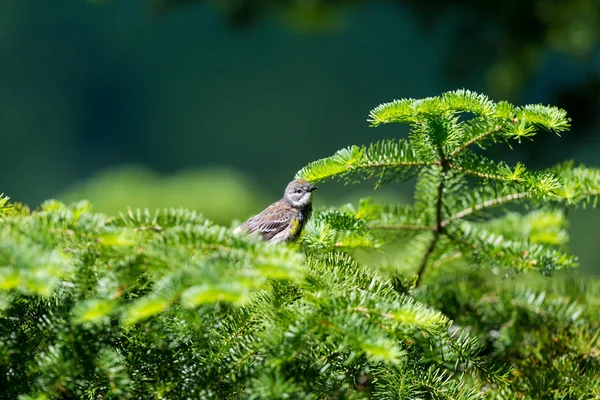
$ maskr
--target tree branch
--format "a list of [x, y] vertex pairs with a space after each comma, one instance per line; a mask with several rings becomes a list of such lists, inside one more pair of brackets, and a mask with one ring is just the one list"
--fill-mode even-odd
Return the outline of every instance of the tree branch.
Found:
[[368, 230], [398, 230], [419, 231], [435, 231], [436, 227], [432, 226], [418, 225], [400, 225], [388, 224], [386, 225], [372, 225], [368, 226]]
[[463, 151], [471, 145], [482, 139], [495, 133], [497, 133], [503, 128], [499, 125], [493, 129], [489, 131], [483, 133], [479, 135], [464, 143], [463, 145], [449, 153], [450, 158]]
[[417, 275], [417, 279], [415, 283], [415, 287], [418, 287], [421, 281], [427, 265], [428, 261], [436, 246], [443, 228], [442, 221], [443, 196], [445, 190], [446, 174], [450, 167], [448, 159], [444, 153], [443, 148], [439, 145], [438, 150], [440, 157], [440, 163], [442, 170], [439, 184], [438, 185], [436, 207], [436, 225], [434, 229], [434, 235], [427, 250], [422, 259]]
[[501, 181], [508, 181], [508, 179], [498, 175], [494, 175], [481, 172], [473, 170], [471, 170], [449, 163], [449, 168], [452, 169], [456, 170], [465, 174], [474, 176], [485, 179], [491, 179]]
[[520, 199], [526, 197], [528, 197], [532, 194], [529, 192], [520, 192], [497, 198], [489, 200], [466, 209], [459, 212], [442, 221], [442, 226], [446, 227], [445, 226], [454, 221], [462, 218], [477, 211], [481, 210], [485, 208], [492, 207], [507, 202], [514, 200]]
[[415, 287], [418, 287], [420, 283], [429, 259], [434, 250], [440, 235], [440, 231], [435, 231], [434, 236], [421, 262], [417, 275], [417, 279], [415, 283]]

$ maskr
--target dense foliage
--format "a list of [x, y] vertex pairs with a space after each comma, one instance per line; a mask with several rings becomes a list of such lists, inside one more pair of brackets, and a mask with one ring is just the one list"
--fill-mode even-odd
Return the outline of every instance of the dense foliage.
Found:
[[566, 208], [596, 204], [600, 190], [600, 171], [567, 163], [540, 172], [486, 158], [475, 146], [532, 138], [539, 129], [564, 133], [570, 124], [563, 110], [540, 106], [514, 107], [468, 91], [457, 91], [421, 100], [401, 100], [379, 106], [369, 115], [372, 125], [397, 122], [410, 124], [410, 137], [345, 148], [329, 158], [311, 163], [297, 174], [313, 182], [337, 177], [350, 182], [370, 178], [380, 185], [416, 177], [415, 204], [376, 204], [366, 198], [356, 207], [318, 210], [298, 245], [275, 245], [235, 235], [189, 209], [132, 210], [116, 218], [93, 212], [87, 201], [68, 205], [50, 200], [33, 212], [4, 198], [0, 203], [0, 398], [160, 398], [353, 399], [600, 398], [599, 282], [566, 275], [551, 278], [540, 276], [577, 265], [576, 258], [566, 252]]

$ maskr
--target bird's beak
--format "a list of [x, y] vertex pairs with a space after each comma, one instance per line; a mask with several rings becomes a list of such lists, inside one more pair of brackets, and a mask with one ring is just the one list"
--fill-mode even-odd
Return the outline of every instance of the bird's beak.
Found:
[[309, 187], [309, 191], [311, 192], [319, 188], [317, 187], [319, 186], [312, 185]]

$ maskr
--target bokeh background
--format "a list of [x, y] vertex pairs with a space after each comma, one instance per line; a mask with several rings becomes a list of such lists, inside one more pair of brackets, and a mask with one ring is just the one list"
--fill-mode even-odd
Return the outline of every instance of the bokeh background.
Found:
[[[98, 210], [112, 215], [131, 207], [181, 206], [194, 208], [224, 225], [247, 217], [278, 197], [295, 172], [310, 161], [330, 155], [341, 147], [404, 134], [405, 127], [391, 126], [371, 130], [366, 123], [367, 112], [380, 103], [397, 98], [432, 96], [451, 89], [466, 88], [486, 93], [493, 99], [524, 103], [554, 104], [566, 109], [573, 120], [572, 130], [561, 138], [546, 134], [518, 147], [493, 149], [494, 155], [512, 162], [518, 159], [533, 167], [544, 167], [568, 158], [600, 167], [600, 0], [428, 0], [213, 0], [105, 0], [1, 0], [0, 5], [0, 191], [33, 207], [49, 197], [67, 201], [89, 198]], [[600, 210], [572, 212], [571, 249], [580, 256], [584, 273], [600, 273]], [[331, 183], [322, 185], [317, 203], [337, 205], [369, 193], [369, 186], [345, 187]], [[379, 192], [380, 198], [409, 199], [406, 187]]]

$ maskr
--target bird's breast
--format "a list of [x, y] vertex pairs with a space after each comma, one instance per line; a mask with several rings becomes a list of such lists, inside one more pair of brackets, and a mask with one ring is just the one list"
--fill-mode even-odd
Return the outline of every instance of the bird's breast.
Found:
[[301, 228], [301, 222], [299, 218], [296, 218], [291, 221], [289, 229], [289, 233], [293, 235], [297, 234]]

